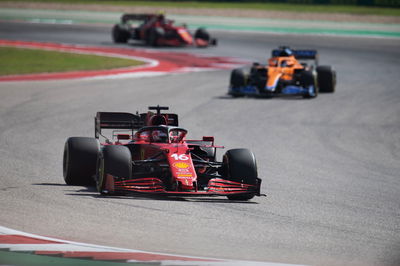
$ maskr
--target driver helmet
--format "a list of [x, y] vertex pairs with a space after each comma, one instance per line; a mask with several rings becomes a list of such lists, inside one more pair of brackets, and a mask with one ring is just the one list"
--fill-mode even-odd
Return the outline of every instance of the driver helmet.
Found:
[[157, 18], [159, 22], [164, 23], [165, 23], [165, 12], [164, 11], [160, 11], [158, 14]]
[[154, 142], [166, 142], [168, 138], [167, 139], [167, 135], [164, 131], [160, 130], [154, 130], [152, 133], [152, 138]]

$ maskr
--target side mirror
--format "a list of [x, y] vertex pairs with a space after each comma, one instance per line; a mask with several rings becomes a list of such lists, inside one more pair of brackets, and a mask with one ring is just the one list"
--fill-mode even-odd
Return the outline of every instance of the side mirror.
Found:
[[203, 141], [209, 141], [214, 142], [214, 137], [212, 136], [203, 136]]
[[117, 139], [120, 140], [128, 140], [132, 137], [128, 134], [117, 134]]

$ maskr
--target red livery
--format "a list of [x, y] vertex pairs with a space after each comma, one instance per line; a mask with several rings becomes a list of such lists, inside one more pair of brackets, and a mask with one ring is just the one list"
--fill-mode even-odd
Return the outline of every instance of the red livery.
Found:
[[[200, 47], [206, 47], [210, 45], [216, 45], [217, 43], [216, 39], [210, 37], [210, 34], [203, 28], [197, 29], [194, 35], [191, 34], [185, 25], [179, 26], [175, 25], [173, 20], [168, 19], [167, 20], [163, 14], [125, 14], [121, 17], [121, 21], [119, 24], [115, 24], [112, 30], [112, 38], [115, 43], [126, 43], [131, 39], [140, 41], [144, 41], [147, 45], [154, 46], [181, 46], [194, 45]], [[136, 21], [140, 21], [140, 25], [137, 25]]]
[[[95, 182], [99, 192], [104, 195], [135, 193], [159, 194], [173, 196], [226, 196], [232, 200], [247, 200], [260, 195], [261, 180], [258, 176], [255, 155], [247, 149], [231, 149], [224, 154], [222, 162], [216, 161], [216, 149], [224, 147], [214, 145], [214, 137], [205, 136], [200, 140], [186, 140], [187, 130], [178, 126], [178, 115], [169, 113], [161, 113], [161, 110], [168, 110], [168, 107], [155, 106], [148, 109], [157, 111], [138, 114], [107, 112], [98, 112], [95, 119], [95, 138], [79, 137], [71, 137], [66, 142], [64, 151], [63, 170], [65, 182], [70, 185], [89, 185]], [[112, 130], [112, 140], [104, 136], [102, 130]], [[99, 142], [100, 135], [105, 139], [104, 143]]]

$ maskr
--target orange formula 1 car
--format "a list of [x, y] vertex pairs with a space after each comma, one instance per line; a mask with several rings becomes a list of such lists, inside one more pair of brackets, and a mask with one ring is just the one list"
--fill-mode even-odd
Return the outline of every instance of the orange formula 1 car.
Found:
[[[313, 98], [317, 96], [319, 92], [334, 92], [336, 84], [336, 73], [331, 66], [319, 66], [317, 51], [313, 50], [293, 50], [288, 47], [282, 47], [272, 51], [272, 56], [268, 61], [268, 65], [262, 65], [254, 63], [249, 73], [245, 73], [243, 69], [234, 69], [231, 74], [230, 83], [228, 94], [236, 97], [248, 95], [254, 95], [270, 97], [276, 95], [287, 95], [302, 96], [305, 98]], [[309, 64], [304, 60], [313, 60], [313, 64]]]
[[218, 44], [216, 38], [211, 38], [209, 33], [203, 28], [198, 28], [193, 36], [184, 24], [179, 26], [174, 24], [174, 20], [166, 19], [163, 14], [125, 14], [121, 17], [121, 21], [119, 24], [115, 24], [112, 30], [112, 38], [115, 43], [127, 43], [130, 39], [144, 42], [150, 46], [188, 46], [193, 45], [199, 47], [205, 47]]
[[[206, 136], [199, 140], [186, 140], [187, 130], [178, 126], [178, 115], [169, 113], [160, 113], [168, 107], [155, 106], [148, 109], [157, 111], [139, 114], [108, 112], [98, 112], [95, 118], [95, 138], [83, 137], [72, 137], [67, 139], [64, 150], [63, 171], [65, 182], [70, 185], [85, 185], [96, 184], [99, 192], [103, 195], [141, 194], [185, 197], [208, 196], [225, 196], [232, 200], [248, 200], [256, 196], [261, 196], [260, 192], [261, 180], [258, 176], [255, 155], [247, 149], [231, 149], [224, 154], [222, 162], [216, 161], [216, 149], [224, 147], [214, 145], [214, 137]], [[105, 137], [105, 131], [112, 132], [113, 140]], [[99, 137], [106, 139], [100, 143]]]

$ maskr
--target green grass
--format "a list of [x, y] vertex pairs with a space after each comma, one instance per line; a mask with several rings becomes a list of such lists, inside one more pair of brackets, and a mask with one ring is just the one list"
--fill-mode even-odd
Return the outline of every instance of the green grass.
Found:
[[135, 66], [143, 64], [143, 62], [129, 59], [118, 58], [102, 56], [78, 54], [52, 51], [48, 51], [32, 49], [24, 49], [9, 47], [0, 47], [0, 75], [28, 74], [35, 73], [42, 73], [61, 72], [81, 70], [100, 70], [117, 68]]
[[[266, 10], [302, 12], [334, 13], [342, 13], [366, 15], [400, 16], [400, 8], [367, 7], [365, 6], [339, 5], [318, 5], [296, 4], [272, 3], [249, 3], [227, 2], [207, 2], [203, 1], [199, 2], [193, 1], [140, 1], [116, 0], [112, 1], [108, 0], [15, 0], [12, 2], [32, 2], [53, 3], [76, 4], [87, 4], [108, 5], [131, 6], [147, 6], [159, 8], [175, 7], [182, 8], [228, 8], [243, 9]], [[0, 0], [0, 2], [11, 1], [9, 0]]]
[[139, 263], [141, 262], [133, 263], [125, 263], [110, 261], [106, 261], [94, 260], [82, 258], [67, 258], [54, 256], [36, 255], [29, 252], [13, 252], [0, 250], [0, 265], [28, 266], [77, 266], [75, 265], [84, 266], [121, 266], [125, 265], [140, 266], [149, 266], [149, 263]]

